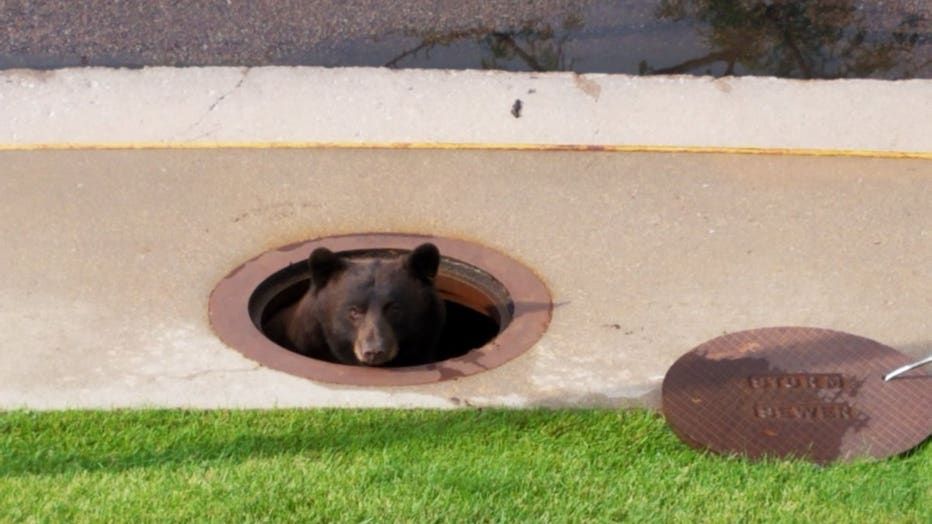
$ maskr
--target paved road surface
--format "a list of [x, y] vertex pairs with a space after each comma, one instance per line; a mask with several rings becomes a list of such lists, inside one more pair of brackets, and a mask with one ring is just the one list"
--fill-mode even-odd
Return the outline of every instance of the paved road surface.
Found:
[[293, 65], [476, 68], [592, 72], [769, 75], [806, 78], [857, 77], [893, 78], [932, 78], [932, 5], [927, 1], [834, 0], [830, 2], [738, 3], [742, 15], [703, 0], [670, 1], [667, 10], [648, 0], [600, 0], [463, 1], [418, 0], [391, 3], [377, 0], [234, 1], [230, 0], [118, 2], [99, 0], [57, 0], [40, 2], [0, 1], [0, 68], [20, 67], [117, 66]]

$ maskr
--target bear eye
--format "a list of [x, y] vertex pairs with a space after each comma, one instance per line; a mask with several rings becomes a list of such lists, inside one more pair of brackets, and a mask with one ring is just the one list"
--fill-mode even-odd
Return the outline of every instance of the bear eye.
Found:
[[402, 309], [400, 305], [396, 302], [387, 302], [384, 307], [384, 312], [389, 315], [398, 316], [402, 313]]
[[361, 307], [355, 306], [351, 306], [348, 310], [348, 315], [351, 320], [357, 320], [362, 317], [363, 311]]

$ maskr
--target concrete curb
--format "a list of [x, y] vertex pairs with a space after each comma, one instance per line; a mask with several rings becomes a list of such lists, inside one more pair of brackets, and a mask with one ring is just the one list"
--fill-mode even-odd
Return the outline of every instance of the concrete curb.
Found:
[[10, 70], [0, 72], [0, 103], [4, 107], [0, 130], [0, 147], [6, 149], [127, 147], [263, 147], [443, 145], [490, 148], [536, 146], [602, 146], [615, 149], [764, 151], [925, 157], [932, 154], [932, 80], [887, 81], [865, 80], [801, 81], [770, 78], [640, 77], [622, 75], [555, 73], [514, 73], [497, 71], [395, 70], [372, 68], [263, 67], [253, 68], [155, 68], [137, 70], [93, 68], [48, 71]]

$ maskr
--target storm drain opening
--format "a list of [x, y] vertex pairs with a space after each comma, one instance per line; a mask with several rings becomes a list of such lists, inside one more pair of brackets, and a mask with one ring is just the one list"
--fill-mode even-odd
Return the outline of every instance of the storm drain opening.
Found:
[[[436, 288], [445, 305], [446, 318], [438, 347], [438, 354], [435, 362], [461, 356], [488, 343], [512, 320], [513, 302], [504, 286], [483, 270], [444, 256], [436, 281]], [[267, 335], [267, 321], [281, 310], [297, 302], [309, 290], [310, 282], [306, 264], [296, 264], [272, 275], [256, 289], [249, 302], [250, 317], [254, 325]], [[338, 252], [340, 256], [350, 259], [391, 259], [406, 254], [405, 250], [389, 249], [370, 249]], [[396, 367], [391, 361], [384, 367]]]
[[[416, 235], [388, 234], [362, 234], [319, 238], [269, 251], [240, 266], [218, 284], [211, 296], [209, 312], [212, 326], [225, 343], [260, 364], [298, 376], [331, 383], [376, 386], [423, 384], [468, 376], [499, 366], [531, 348], [543, 334], [550, 322], [552, 303], [548, 289], [527, 267], [498, 252], [477, 244], [454, 239]], [[277, 312], [297, 302], [309, 288], [308, 255], [317, 247], [324, 247], [347, 259], [397, 258], [425, 242], [436, 244], [442, 257], [435, 282], [437, 291], [446, 306], [446, 320], [439, 342], [436, 361], [416, 365], [394, 366], [390, 362], [382, 366], [344, 365], [329, 359], [308, 357], [274, 342], [266, 334], [267, 323]]]

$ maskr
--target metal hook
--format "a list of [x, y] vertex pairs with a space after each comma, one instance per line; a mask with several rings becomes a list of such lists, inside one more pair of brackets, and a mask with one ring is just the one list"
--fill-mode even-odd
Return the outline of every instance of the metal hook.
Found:
[[922, 366], [926, 364], [932, 363], [932, 355], [927, 357], [914, 363], [903, 366], [896, 369], [887, 374], [883, 376], [884, 381], [888, 381], [912, 369]]

